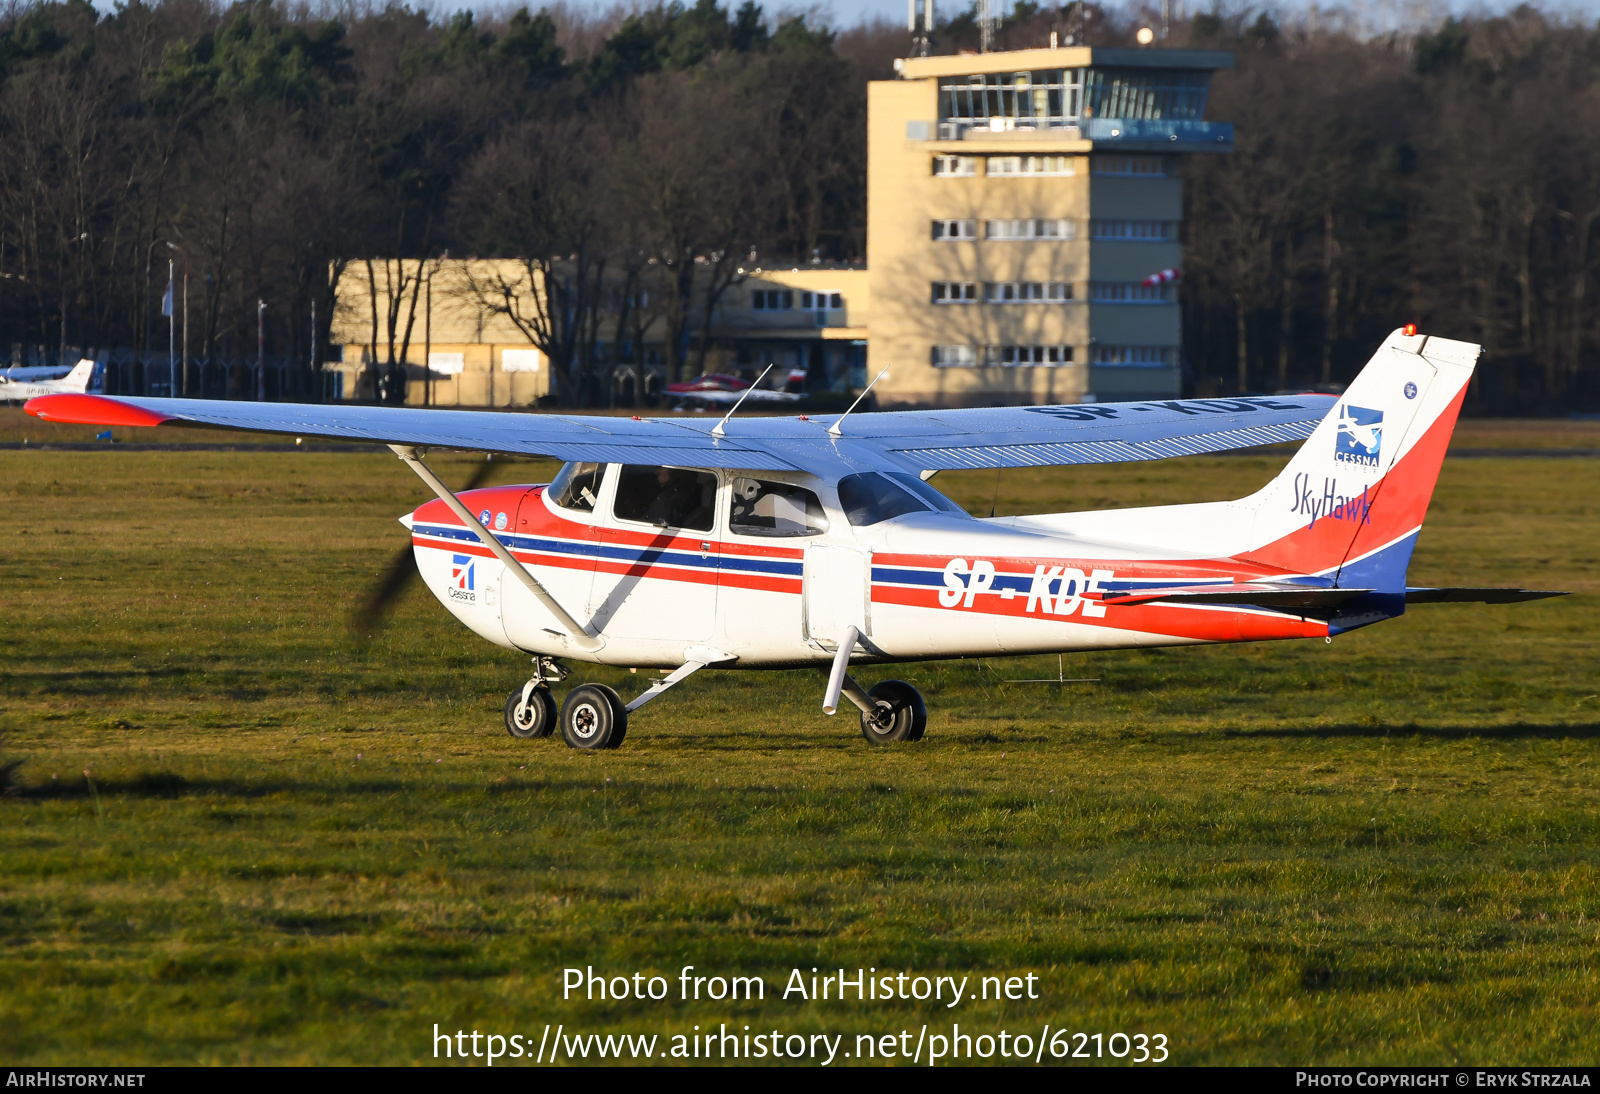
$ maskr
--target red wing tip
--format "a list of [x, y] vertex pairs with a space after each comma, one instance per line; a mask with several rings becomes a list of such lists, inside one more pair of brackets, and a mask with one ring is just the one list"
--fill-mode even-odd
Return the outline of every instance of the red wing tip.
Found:
[[24, 410], [29, 414], [49, 422], [68, 424], [151, 427], [173, 420], [172, 416], [159, 413], [109, 397], [98, 395], [64, 393], [40, 396], [29, 400], [24, 404]]

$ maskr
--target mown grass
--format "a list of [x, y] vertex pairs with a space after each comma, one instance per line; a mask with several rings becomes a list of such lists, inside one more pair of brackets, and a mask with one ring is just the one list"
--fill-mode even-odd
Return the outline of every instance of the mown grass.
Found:
[[[526, 662], [474, 640], [418, 589], [371, 642], [353, 642], [344, 616], [405, 535], [393, 519], [422, 499], [413, 477], [387, 454], [0, 453], [4, 657], [0, 664], [0, 762], [22, 759], [16, 794], [0, 803], [0, 1057], [16, 1063], [231, 1062], [406, 1062], [432, 1060], [431, 1026], [535, 1035], [545, 1026], [671, 1034], [722, 1022], [790, 1032], [890, 1032], [958, 1021], [971, 1032], [1058, 1028], [1167, 1034], [1176, 1062], [1560, 1063], [1596, 1058], [1596, 916], [1600, 914], [1600, 674], [1596, 674], [1600, 461], [1450, 460], [1412, 570], [1414, 582], [1569, 587], [1587, 595], [1512, 607], [1438, 606], [1334, 642], [1069, 656], [1067, 674], [1101, 681], [1062, 688], [1005, 682], [1055, 674], [1055, 658], [901, 666], [932, 707], [928, 738], [918, 746], [873, 750], [845, 717], [823, 718], [815, 673], [700, 674], [640, 715], [622, 751], [593, 756], [505, 736], [498, 709]], [[1042, 975], [1041, 999], [937, 1009], [924, 1004], [562, 1002], [559, 977], [568, 964], [616, 973], [764, 973], [774, 995], [794, 966]], [[938, 483], [976, 512], [1015, 512], [1235, 497], [1262, 483], [1282, 460], [1242, 457], [1030, 473], [943, 475]], [[580, 673], [635, 693], [642, 677], [601, 669]], [[467, 457], [439, 457], [453, 482], [470, 473]], [[524, 464], [504, 473], [539, 482], [548, 470]]]

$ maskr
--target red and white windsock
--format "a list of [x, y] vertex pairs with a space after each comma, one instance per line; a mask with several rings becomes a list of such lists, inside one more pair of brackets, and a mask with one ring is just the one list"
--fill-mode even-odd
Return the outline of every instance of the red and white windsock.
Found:
[[1176, 282], [1182, 279], [1183, 274], [1181, 269], [1175, 268], [1168, 268], [1151, 275], [1141, 282], [1142, 287], [1155, 287]]

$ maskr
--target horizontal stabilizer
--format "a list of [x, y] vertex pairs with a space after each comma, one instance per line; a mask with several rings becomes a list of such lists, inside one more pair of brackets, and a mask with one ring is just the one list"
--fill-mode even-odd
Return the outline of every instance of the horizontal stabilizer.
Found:
[[1374, 591], [1369, 589], [1332, 588], [1289, 583], [1249, 582], [1224, 585], [1203, 585], [1133, 591], [1125, 593], [1109, 593], [1103, 598], [1106, 604], [1134, 604], [1158, 601], [1180, 601], [1185, 603], [1254, 605], [1278, 607], [1315, 607], [1334, 606]]
[[1510, 603], [1537, 600], [1571, 594], [1567, 591], [1530, 590], [1517, 588], [1475, 588], [1467, 587], [1445, 588], [1408, 588], [1406, 592], [1406, 604], [1433, 603]]

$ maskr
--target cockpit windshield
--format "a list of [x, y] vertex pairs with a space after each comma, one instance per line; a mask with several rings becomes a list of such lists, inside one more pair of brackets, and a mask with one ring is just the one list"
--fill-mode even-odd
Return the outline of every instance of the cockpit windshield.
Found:
[[567, 462], [547, 489], [547, 495], [554, 504], [563, 508], [583, 512], [593, 512], [598, 498], [604, 465], [590, 462]]
[[939, 511], [964, 514], [964, 510], [915, 475], [895, 472], [881, 473], [869, 472], [845, 477], [838, 484], [840, 503], [851, 525], [857, 527], [868, 526], [913, 512]]
[[917, 475], [900, 472], [886, 472], [888, 476], [906, 487], [940, 511], [967, 515], [965, 510], [939, 491], [931, 486]]

